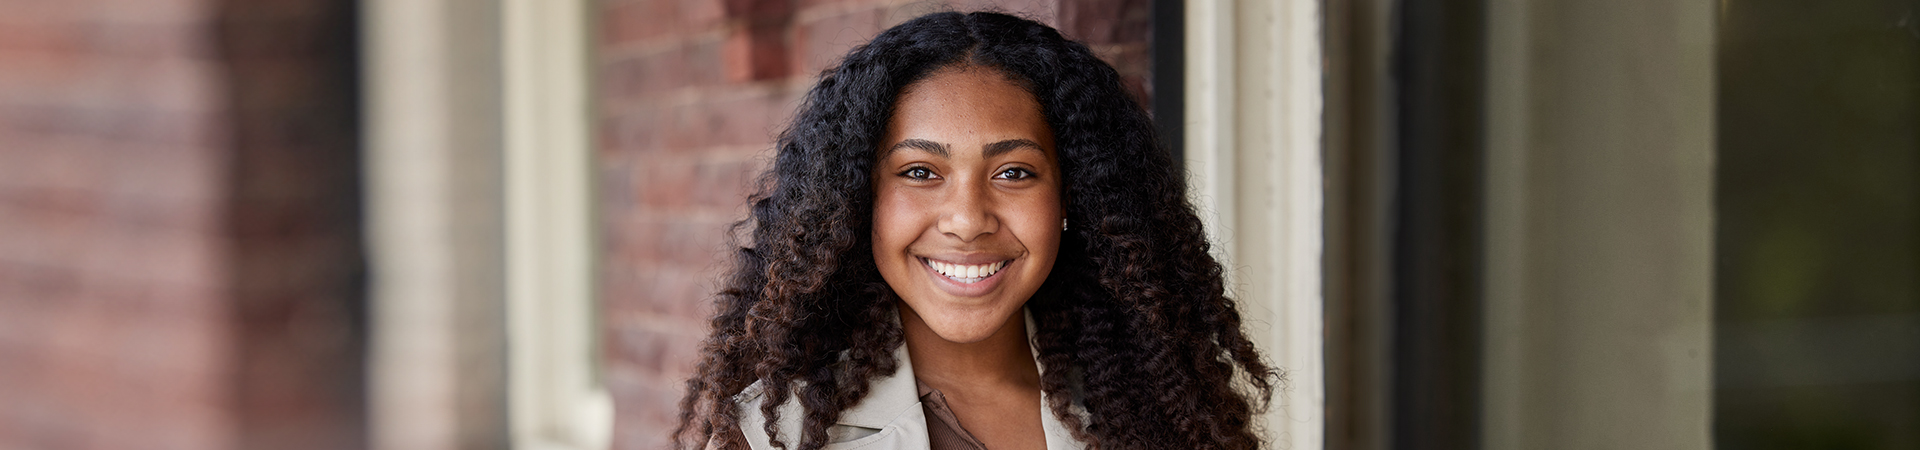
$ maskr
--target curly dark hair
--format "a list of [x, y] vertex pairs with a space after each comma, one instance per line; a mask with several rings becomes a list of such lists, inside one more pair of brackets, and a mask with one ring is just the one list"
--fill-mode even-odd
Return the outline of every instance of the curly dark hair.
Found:
[[[1085, 47], [1043, 24], [1005, 14], [943, 12], [920, 17], [887, 30], [851, 52], [810, 91], [790, 127], [779, 136], [775, 158], [750, 198], [750, 216], [733, 226], [734, 264], [715, 300], [717, 308], [694, 377], [688, 381], [674, 438], [679, 448], [739, 436], [740, 415], [733, 397], [755, 382], [762, 383], [764, 429], [778, 441], [779, 399], [797, 398], [805, 412], [798, 450], [821, 449], [838, 414], [867, 396], [869, 380], [898, 370], [892, 351], [904, 342], [894, 293], [882, 279], [871, 255], [872, 172], [881, 138], [902, 89], [944, 67], [975, 66], [1000, 70], [1035, 95], [1056, 139], [1067, 219], [1076, 225], [1063, 236], [1054, 270], [1027, 306], [1036, 326], [1034, 344], [1045, 370], [1040, 383], [1053, 408], [1079, 439], [1105, 449], [1247, 449], [1261, 446], [1253, 416], [1267, 407], [1279, 377], [1243, 333], [1241, 315], [1224, 290], [1221, 265], [1210, 256], [1202, 225], [1187, 198], [1183, 175], [1156, 140], [1149, 117], [1124, 89], [1116, 71]], [[1086, 422], [1066, 412], [1076, 398], [1089, 414]], [[1239, 376], [1252, 389], [1235, 388]]]

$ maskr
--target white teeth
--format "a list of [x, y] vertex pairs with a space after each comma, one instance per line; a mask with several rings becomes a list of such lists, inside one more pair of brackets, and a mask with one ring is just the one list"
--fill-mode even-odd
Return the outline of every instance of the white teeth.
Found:
[[977, 282], [998, 272], [1008, 262], [1004, 261], [979, 265], [961, 265], [942, 262], [928, 259], [926, 263], [936, 271], [958, 281], [969, 283]]

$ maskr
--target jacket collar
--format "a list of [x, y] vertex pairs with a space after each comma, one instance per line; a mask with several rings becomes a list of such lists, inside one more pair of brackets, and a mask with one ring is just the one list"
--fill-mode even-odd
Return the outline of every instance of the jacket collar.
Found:
[[907, 411], [918, 411], [920, 400], [907, 347], [904, 343], [894, 350], [894, 357], [898, 363], [898, 370], [893, 374], [871, 380], [869, 395], [858, 404], [841, 412], [837, 424], [876, 429], [883, 428]]
[[[917, 385], [907, 347], [904, 342], [893, 352], [899, 368], [893, 374], [871, 380], [872, 389], [867, 397], [858, 404], [842, 412], [836, 424], [875, 429], [883, 428], [905, 414], [919, 412], [921, 407]], [[1049, 450], [1072, 449], [1084, 449], [1084, 444], [1074, 439], [1071, 430], [1060, 421], [1051, 406], [1048, 394], [1043, 391], [1041, 417], [1047, 445]], [[1033, 343], [1036, 326], [1030, 313], [1023, 309], [1030, 350], [1034, 356], [1036, 365], [1043, 373], [1047, 370], [1038, 358], [1037, 348]], [[1075, 404], [1069, 410], [1085, 423], [1089, 419], [1084, 409]]]

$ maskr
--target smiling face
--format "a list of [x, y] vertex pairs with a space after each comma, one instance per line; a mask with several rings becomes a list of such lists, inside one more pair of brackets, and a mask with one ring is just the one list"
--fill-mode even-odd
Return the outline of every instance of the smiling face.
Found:
[[1035, 97], [992, 68], [962, 67], [941, 70], [903, 91], [882, 140], [874, 176], [875, 195], [873, 242], [874, 258], [886, 283], [904, 300], [905, 306], [941, 338], [954, 343], [981, 342], [1009, 323], [1045, 281], [1055, 261], [1062, 232], [1061, 179], [1052, 135]]

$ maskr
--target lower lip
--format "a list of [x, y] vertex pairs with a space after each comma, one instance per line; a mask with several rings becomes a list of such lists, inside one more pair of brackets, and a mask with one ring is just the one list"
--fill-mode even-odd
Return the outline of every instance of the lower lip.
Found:
[[934, 270], [923, 257], [921, 261], [923, 270], [933, 278], [940, 290], [956, 297], [976, 297], [985, 295], [994, 289], [1014, 262], [1009, 261], [993, 274], [972, 283], [963, 283]]

